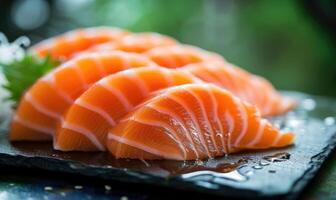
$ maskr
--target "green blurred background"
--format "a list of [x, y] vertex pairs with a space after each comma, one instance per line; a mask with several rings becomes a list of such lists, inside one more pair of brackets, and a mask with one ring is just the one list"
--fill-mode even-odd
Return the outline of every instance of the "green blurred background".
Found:
[[12, 40], [21, 35], [27, 35], [35, 42], [77, 27], [103, 25], [122, 27], [136, 32], [153, 31], [172, 36], [182, 42], [199, 46], [205, 49], [220, 53], [229, 61], [252, 72], [267, 77], [278, 89], [302, 91], [319, 95], [336, 96], [336, 67], [334, 62], [336, 55], [336, 1], [326, 0], [315, 1], [311, 0], [302, 1], [288, 0], [173, 0], [70, 0], [45, 1], [41, 0], [21, 0], [11, 1], [1, 0], [0, 5], [0, 31], [5, 33]]

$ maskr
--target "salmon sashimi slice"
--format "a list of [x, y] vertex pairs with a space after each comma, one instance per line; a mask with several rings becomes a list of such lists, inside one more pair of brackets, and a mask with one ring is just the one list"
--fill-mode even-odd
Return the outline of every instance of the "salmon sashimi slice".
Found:
[[88, 28], [73, 30], [43, 41], [37, 44], [31, 48], [31, 51], [41, 57], [44, 57], [48, 55], [55, 59], [62, 60], [67, 60], [75, 54], [79, 52], [87, 49], [97, 44], [105, 43], [105, 42], [118, 40], [128, 34], [128, 32], [118, 28], [106, 27], [96, 27], [92, 28]]
[[142, 53], [156, 47], [159, 47], [177, 45], [178, 43], [176, 40], [168, 36], [163, 35], [156, 33], [137, 33], [135, 34], [130, 34], [124, 37], [119, 40], [108, 42], [98, 45], [94, 46], [86, 51], [89, 51], [87, 52], [106, 51], [119, 50], [129, 52]]
[[219, 55], [215, 53], [209, 52], [200, 48], [188, 45], [176, 45], [172, 46], [167, 46], [154, 48], [144, 53], [144, 54], [156, 63], [161, 66], [169, 68], [177, 68], [185, 66], [185, 65], [194, 63], [210, 61], [219, 61], [224, 62], [224, 58], [223, 58]]
[[153, 97], [143, 103], [120, 120], [118, 124], [109, 131], [107, 141], [107, 148], [116, 158], [151, 159], [193, 160], [211, 158], [244, 150], [255, 149], [265, 149], [275, 147], [284, 147], [292, 144], [295, 136], [291, 133], [282, 133], [270, 124], [266, 119], [262, 119], [259, 112], [256, 107], [236, 97], [229, 91], [212, 84], [204, 84], [194, 83], [171, 87], [159, 92]]
[[11, 141], [24, 140], [51, 140], [54, 133], [57, 121], [61, 119], [64, 112], [70, 107], [74, 100], [90, 87], [93, 83], [99, 80], [103, 77], [126, 69], [131, 68], [157, 65], [147, 58], [137, 54], [132, 53], [120, 52], [102, 52], [82, 55], [64, 63], [38, 80], [24, 95], [19, 104], [12, 122], [9, 137]]
[[209, 83], [213, 83], [219, 86], [228, 90], [240, 98], [256, 106], [260, 111], [263, 116], [272, 116], [282, 114], [292, 109], [296, 106], [296, 101], [290, 98], [280, 95], [274, 88], [270, 82], [263, 78], [259, 76], [253, 75], [242, 69], [231, 64], [222, 62], [205, 62], [203, 63], [199, 63], [191, 64], [183, 68], [185, 70], [191, 73], [199, 78], [204, 81]]
[[160, 67], [141, 67], [122, 71], [106, 77], [97, 82], [78, 98], [67, 112], [61, 124], [57, 127], [56, 136], [54, 140], [54, 148], [58, 150], [67, 151], [77, 150], [78, 151], [105, 151], [106, 136], [109, 129], [117, 124], [120, 118], [124, 116], [147, 97], [154, 91], [176, 85], [197, 82], [201, 81], [189, 73]]

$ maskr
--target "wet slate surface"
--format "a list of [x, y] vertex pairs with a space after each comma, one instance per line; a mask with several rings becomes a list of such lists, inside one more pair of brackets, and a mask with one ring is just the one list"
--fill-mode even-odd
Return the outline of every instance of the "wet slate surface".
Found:
[[[283, 116], [271, 119], [279, 128], [292, 130], [296, 134], [297, 138], [294, 146], [286, 148], [266, 151], [241, 153], [203, 162], [187, 162], [161, 161], [150, 162], [126, 160], [117, 160], [106, 153], [83, 153], [79, 152], [65, 153], [52, 150], [50, 143], [8, 143], [6, 123], [3, 123], [0, 135], [0, 164], [25, 168], [42, 169], [57, 172], [63, 172], [109, 180], [115, 180], [128, 183], [138, 183], [182, 190], [199, 192], [222, 196], [253, 198], [259, 197], [264, 198], [285, 197], [294, 199], [314, 175], [336, 144], [336, 138], [335, 133], [336, 101], [326, 98], [310, 96], [298, 93], [287, 93], [300, 101], [299, 107], [294, 111]], [[189, 169], [206, 167], [210, 168], [220, 164], [229, 166], [227, 173], [201, 172], [187, 173]], [[268, 162], [262, 157], [285, 151], [290, 154], [290, 159], [282, 162]], [[10, 115], [6, 114], [1, 118], [3, 122]], [[245, 158], [245, 162], [236, 162]]]

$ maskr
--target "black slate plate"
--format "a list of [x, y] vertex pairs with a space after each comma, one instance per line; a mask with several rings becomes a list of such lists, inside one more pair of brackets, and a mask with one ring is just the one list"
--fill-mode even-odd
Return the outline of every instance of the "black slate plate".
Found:
[[[282, 197], [295, 198], [303, 188], [314, 175], [336, 144], [336, 127], [335, 123], [336, 111], [336, 101], [330, 99], [291, 92], [287, 94], [298, 99], [300, 104], [296, 110], [284, 116], [271, 119], [273, 123], [283, 129], [289, 129], [296, 133], [297, 138], [294, 146], [282, 149], [276, 149], [265, 151], [241, 153], [217, 159], [199, 162], [152, 161], [152, 162], [128, 160], [117, 160], [106, 153], [87, 153], [77, 152], [65, 153], [52, 150], [50, 143], [30, 143], [24, 142], [9, 144], [7, 138], [7, 123], [3, 122], [0, 135], [0, 164], [10, 166], [41, 169], [57, 172], [64, 172], [96, 177], [109, 180], [146, 184], [191, 191], [203, 192], [227, 197], [248, 198], [268, 198]], [[276, 153], [288, 153], [291, 157], [280, 162], [268, 162], [263, 158]], [[189, 172], [198, 169], [212, 168], [217, 165], [225, 166], [226, 173], [218, 173], [210, 171], [203, 171]], [[9, 119], [9, 115], [5, 114], [0, 120]]]

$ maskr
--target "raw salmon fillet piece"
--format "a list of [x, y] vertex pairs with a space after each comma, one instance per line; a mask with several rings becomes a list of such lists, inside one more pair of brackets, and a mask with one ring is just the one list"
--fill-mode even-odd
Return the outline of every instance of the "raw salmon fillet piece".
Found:
[[103, 77], [129, 68], [157, 65], [145, 57], [136, 54], [114, 51], [116, 52], [103, 52], [88, 54], [84, 54], [64, 63], [38, 80], [24, 95], [19, 104], [12, 122], [9, 137], [11, 141], [24, 140], [51, 140], [55, 130], [57, 121], [61, 119], [65, 111], [71, 106], [75, 99], [85, 91], [95, 82], [99, 80]]
[[213, 83], [220, 87], [224, 88], [228, 90], [238, 97], [256, 106], [260, 111], [263, 116], [272, 116], [282, 114], [292, 109], [296, 106], [296, 101], [290, 98], [282, 96], [279, 92], [277, 92], [270, 82], [263, 78], [249, 73], [248, 72], [229, 63], [221, 62], [204, 62], [202, 63], [198, 63], [187, 65], [183, 69], [191, 73], [199, 78], [204, 81], [209, 83]]
[[226, 90], [218, 87], [212, 84], [206, 84], [187, 84], [179, 86], [171, 87], [158, 93], [153, 97], [143, 103], [119, 121], [120, 122], [109, 131], [107, 141], [107, 147], [112, 154], [117, 158], [191, 160], [211, 158], [243, 150], [254, 149], [265, 149], [275, 147], [282, 147], [293, 144], [294, 136], [292, 133], [281, 133], [266, 120], [261, 118], [259, 113], [256, 107], [237, 98], [233, 94]]
[[117, 124], [120, 118], [125, 115], [146, 98], [154, 91], [176, 85], [197, 82], [201, 82], [197, 78], [190, 74], [182, 71], [173, 70], [160, 67], [142, 67], [140, 68], [135, 68], [116, 73], [112, 75], [108, 76], [96, 83], [80, 96], [68, 110], [62, 122], [58, 127], [56, 132], [56, 136], [54, 140], [54, 148], [58, 150], [67, 151], [77, 150], [80, 151], [105, 151], [106, 136], [109, 129]]
[[179, 43], [174, 39], [168, 36], [163, 35], [156, 33], [136, 33], [134, 34], [130, 34], [124, 37], [119, 40], [117, 40], [93, 46], [93, 47], [87, 50], [87, 52], [106, 51], [119, 50], [129, 52], [142, 53], [156, 47], [160, 47], [176, 45]]
[[229, 90], [239, 97], [257, 106], [260, 110], [263, 116], [273, 116], [282, 114], [292, 109], [296, 106], [296, 102], [292, 99], [284, 97], [277, 92], [270, 82], [263, 78], [252, 74], [229, 63], [219, 55], [194, 47], [185, 45], [177, 45], [173, 46], [159, 47], [150, 50], [144, 54], [156, 63], [161, 66], [169, 68], [183, 68], [204, 81], [212, 83]]
[[33, 46], [30, 50], [34, 53], [41, 57], [44, 57], [50, 54], [51, 57], [58, 60], [67, 60], [75, 54], [79, 52], [87, 49], [97, 44], [105, 43], [105, 42], [118, 40], [128, 34], [128, 32], [118, 28], [104, 27], [96, 27], [92, 28], [86, 28], [70, 31], [43, 41]]
[[219, 55], [215, 53], [209, 52], [200, 48], [188, 45], [176, 45], [172, 46], [167, 46], [154, 48], [148, 51], [143, 53], [146, 56], [152, 60], [159, 65], [168, 68], [177, 68], [182, 67], [189, 64], [202, 62], [213, 61], [217, 61], [224, 62], [224, 58]]

